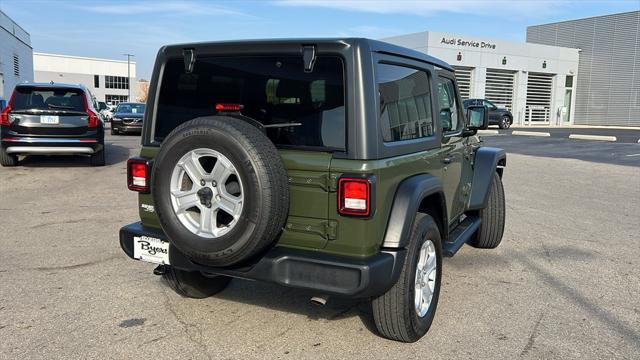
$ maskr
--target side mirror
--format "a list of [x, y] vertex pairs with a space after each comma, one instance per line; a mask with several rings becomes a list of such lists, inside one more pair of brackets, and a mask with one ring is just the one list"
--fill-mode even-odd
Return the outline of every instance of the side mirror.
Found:
[[487, 109], [483, 106], [469, 106], [466, 112], [468, 123], [467, 129], [473, 131], [481, 130], [483, 129], [487, 129], [488, 125], [488, 113]]
[[493, 105], [490, 110], [494, 111], [497, 110], [497, 106]]

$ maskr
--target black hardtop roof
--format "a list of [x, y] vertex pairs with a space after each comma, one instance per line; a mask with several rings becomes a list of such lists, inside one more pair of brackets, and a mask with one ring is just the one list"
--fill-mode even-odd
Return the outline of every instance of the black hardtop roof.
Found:
[[59, 83], [53, 82], [24, 82], [16, 85], [16, 88], [21, 87], [28, 87], [51, 88], [59, 88], [63, 89], [68, 88], [76, 89], [85, 91], [87, 89], [84, 85], [80, 84]]
[[452, 71], [454, 70], [449, 64], [439, 59], [418, 51], [382, 41], [365, 38], [296, 38], [292, 39], [259, 39], [243, 40], [221, 41], [176, 44], [168, 45], [162, 48], [195, 48], [205, 46], [211, 46], [240, 45], [244, 47], [249, 47], [253, 45], [260, 46], [271, 45], [275, 46], [296, 44], [305, 45], [329, 43], [342, 44], [346, 46], [363, 47], [368, 47], [370, 51], [390, 54], [413, 59], [430, 63], [439, 67]]

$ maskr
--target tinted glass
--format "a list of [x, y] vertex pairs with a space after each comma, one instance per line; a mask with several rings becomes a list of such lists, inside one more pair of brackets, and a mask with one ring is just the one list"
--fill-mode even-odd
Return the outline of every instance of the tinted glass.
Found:
[[116, 112], [117, 113], [126, 113], [143, 114], [145, 109], [145, 105], [143, 104], [120, 103], [117, 107]]
[[461, 129], [462, 123], [460, 119], [458, 100], [453, 82], [450, 78], [438, 77], [438, 97], [440, 109], [440, 120], [443, 131], [456, 131]]
[[85, 112], [85, 104], [84, 93], [81, 89], [61, 88], [41, 88], [20, 86], [15, 89], [15, 97], [12, 104], [13, 111], [26, 110], [60, 110]]
[[166, 64], [160, 91], [158, 107], [156, 111], [155, 140], [160, 141], [179, 124], [197, 117], [218, 114], [214, 107], [220, 103], [242, 104], [241, 114], [257, 121], [265, 126], [269, 138], [277, 145], [299, 147], [318, 147], [341, 150], [345, 149], [345, 116], [343, 74], [343, 64], [339, 57], [319, 56], [311, 73], [304, 72], [302, 56], [237, 56], [232, 57], [198, 57], [192, 73], [188, 74], [184, 72], [184, 62], [182, 58], [170, 60]]
[[377, 64], [376, 75], [380, 100], [380, 118], [383, 140], [387, 142], [413, 139], [434, 135], [430, 87], [426, 72], [406, 67], [384, 64]]

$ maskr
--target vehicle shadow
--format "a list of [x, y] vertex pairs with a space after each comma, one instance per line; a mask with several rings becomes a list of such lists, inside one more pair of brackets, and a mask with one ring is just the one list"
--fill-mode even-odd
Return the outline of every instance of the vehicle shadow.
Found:
[[[337, 297], [330, 297], [324, 306], [315, 305], [310, 302], [311, 297], [321, 295], [321, 294], [307, 290], [290, 288], [274, 284], [238, 279], [234, 279], [224, 291], [214, 295], [215, 298], [257, 306], [274, 310], [306, 316], [309, 320], [320, 321], [328, 321], [339, 320], [358, 316], [364, 327], [377, 335], [377, 331], [373, 321], [371, 305], [367, 299], [352, 299]], [[161, 281], [163, 286], [168, 286], [165, 281]]]
[[[50, 156], [42, 155], [29, 155], [20, 160], [19, 165], [25, 167], [91, 167], [89, 157], [85, 156], [70, 156], [54, 155]], [[105, 155], [106, 165], [114, 165], [126, 161], [129, 157], [129, 148], [118, 145], [107, 143], [105, 143], [106, 152]]]

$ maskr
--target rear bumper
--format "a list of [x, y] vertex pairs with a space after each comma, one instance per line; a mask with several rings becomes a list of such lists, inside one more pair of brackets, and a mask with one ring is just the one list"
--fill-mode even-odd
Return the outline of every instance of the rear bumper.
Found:
[[[174, 268], [190, 271], [199, 271], [206, 275], [222, 275], [246, 279], [270, 282], [291, 287], [314, 290], [324, 294], [351, 297], [370, 297], [382, 294], [392, 287], [398, 279], [405, 260], [405, 250], [389, 251], [382, 251], [373, 256], [365, 258], [348, 257], [312, 251], [300, 250], [276, 246], [270, 250], [255, 263], [248, 266], [229, 268], [215, 268], [194, 263], [171, 244], [169, 250], [169, 261]], [[133, 258], [134, 237], [147, 236], [166, 240], [166, 236], [161, 231], [143, 226], [140, 222], [125, 225], [120, 231], [120, 246], [128, 256]]]
[[1, 143], [2, 147], [7, 153], [14, 154], [69, 154], [67, 155], [82, 154], [89, 155], [101, 151], [104, 147], [103, 140], [95, 138], [57, 138], [35, 137], [3, 137]]

